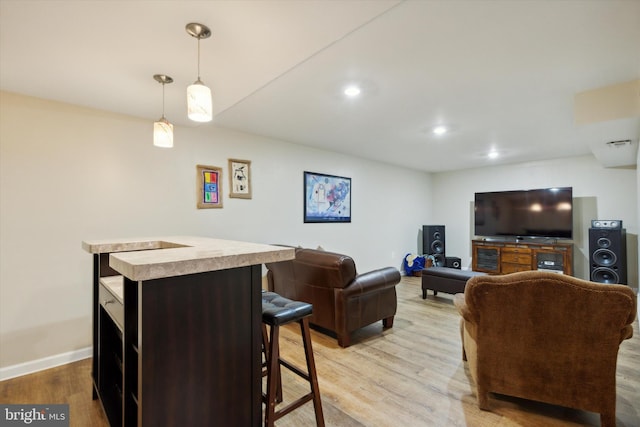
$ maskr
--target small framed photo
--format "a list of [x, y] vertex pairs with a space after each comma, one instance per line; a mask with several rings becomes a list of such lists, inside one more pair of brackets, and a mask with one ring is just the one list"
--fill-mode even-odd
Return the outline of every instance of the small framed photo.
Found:
[[198, 194], [197, 199], [197, 209], [216, 208], [223, 208], [222, 197], [222, 169], [218, 167], [213, 166], [197, 165], [197, 190]]
[[347, 223], [351, 223], [351, 178], [304, 171], [304, 223], [338, 222]]
[[228, 159], [230, 188], [229, 197], [232, 198], [239, 198], [250, 199], [252, 198], [251, 185], [251, 161], [235, 159]]

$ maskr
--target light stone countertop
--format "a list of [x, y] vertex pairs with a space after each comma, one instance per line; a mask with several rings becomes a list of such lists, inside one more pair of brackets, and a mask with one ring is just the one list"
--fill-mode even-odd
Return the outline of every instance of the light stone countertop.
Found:
[[124, 304], [123, 276], [107, 276], [99, 278], [99, 283], [107, 289], [118, 301], [121, 305]]
[[295, 249], [291, 248], [262, 244], [192, 236], [173, 236], [153, 238], [134, 238], [87, 241], [82, 242], [83, 249], [90, 253], [110, 253], [109, 260], [110, 267], [129, 279], [139, 281], [184, 275], [289, 260], [295, 258]]

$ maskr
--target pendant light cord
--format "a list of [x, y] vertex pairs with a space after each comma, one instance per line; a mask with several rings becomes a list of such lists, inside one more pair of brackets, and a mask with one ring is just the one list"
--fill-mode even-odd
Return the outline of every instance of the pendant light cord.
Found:
[[163, 81], [162, 86], [162, 99], [162, 118], [165, 118], [165, 84]]
[[197, 50], [198, 57], [197, 64], [198, 68], [197, 73], [198, 77], [198, 81], [200, 81], [200, 37], [198, 37]]

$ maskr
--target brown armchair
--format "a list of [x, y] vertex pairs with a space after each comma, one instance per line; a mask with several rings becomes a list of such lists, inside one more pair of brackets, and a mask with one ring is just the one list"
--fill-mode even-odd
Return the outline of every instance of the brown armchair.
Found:
[[400, 282], [400, 273], [396, 268], [388, 267], [357, 275], [355, 264], [352, 258], [348, 256], [320, 250], [297, 248], [294, 260], [266, 264], [268, 283], [268, 289], [290, 299], [307, 302], [313, 304], [313, 312], [309, 323], [336, 333], [339, 346], [344, 347], [350, 346], [350, 333], [381, 319], [385, 328], [391, 328], [397, 307], [396, 284]]
[[616, 386], [616, 363], [620, 343], [633, 335], [632, 323], [636, 315], [636, 296], [628, 286], [599, 284], [560, 274], [530, 271], [498, 276], [477, 276], [468, 280], [464, 294], [456, 294], [454, 302], [462, 317], [461, 328], [463, 347], [463, 359], [468, 361], [470, 373], [476, 384], [479, 408], [489, 410], [488, 392], [492, 392], [600, 413], [602, 426], [615, 426]]

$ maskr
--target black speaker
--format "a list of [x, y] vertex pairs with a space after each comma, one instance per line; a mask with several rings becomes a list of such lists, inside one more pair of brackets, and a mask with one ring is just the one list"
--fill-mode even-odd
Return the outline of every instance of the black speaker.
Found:
[[610, 284], [627, 284], [626, 240], [626, 230], [621, 228], [604, 227], [600, 228], [589, 228], [589, 235], [590, 280], [594, 282]]
[[449, 268], [461, 269], [461, 259], [457, 257], [445, 257], [445, 266]]
[[423, 255], [433, 255], [435, 259], [435, 266], [445, 266], [445, 225], [423, 225]]
[[592, 220], [591, 223], [591, 227], [594, 228], [618, 229], [622, 229], [622, 220]]

